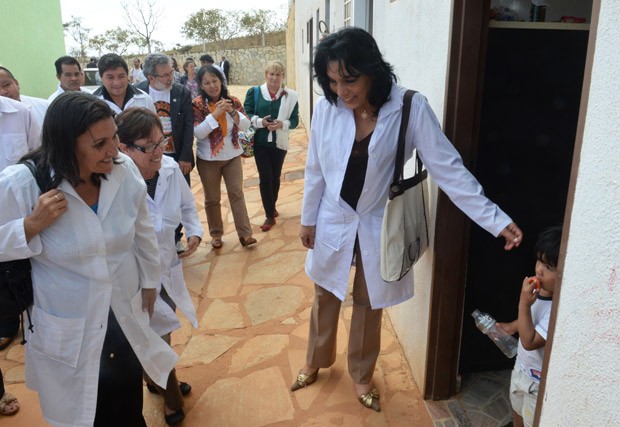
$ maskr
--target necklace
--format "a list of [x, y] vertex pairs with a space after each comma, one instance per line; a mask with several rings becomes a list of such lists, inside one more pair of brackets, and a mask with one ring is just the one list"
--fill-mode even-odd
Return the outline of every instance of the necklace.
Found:
[[363, 119], [367, 119], [369, 117], [369, 113], [364, 109], [360, 114], [361, 118]]

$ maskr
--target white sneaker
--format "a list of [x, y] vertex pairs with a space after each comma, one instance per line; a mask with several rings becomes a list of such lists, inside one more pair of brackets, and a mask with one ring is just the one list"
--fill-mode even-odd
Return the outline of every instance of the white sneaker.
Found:
[[177, 254], [178, 254], [186, 252], [186, 248], [185, 247], [181, 241], [178, 241], [175, 246]]

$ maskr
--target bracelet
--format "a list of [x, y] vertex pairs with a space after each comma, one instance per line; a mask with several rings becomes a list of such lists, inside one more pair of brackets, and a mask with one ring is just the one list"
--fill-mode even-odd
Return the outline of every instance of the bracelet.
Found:
[[232, 117], [234, 117], [238, 114], [237, 110], [232, 110], [232, 112], [228, 114]]

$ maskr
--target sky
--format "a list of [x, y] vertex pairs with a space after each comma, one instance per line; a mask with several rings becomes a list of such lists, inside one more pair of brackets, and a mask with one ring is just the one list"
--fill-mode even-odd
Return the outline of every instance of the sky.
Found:
[[[180, 30], [189, 16], [202, 8], [206, 9], [239, 10], [267, 9], [276, 11], [282, 19], [286, 18], [288, 7], [288, 0], [236, 0], [232, 2], [209, 0], [198, 1], [194, 0], [156, 0], [159, 7], [163, 12], [160, 19], [159, 27], [154, 34], [154, 39], [162, 42], [166, 49], [172, 48], [178, 43], [185, 45], [193, 42], [184, 38]], [[127, 28], [121, 0], [109, 0], [105, 2], [95, 2], [84, 0], [60, 0], [63, 22], [71, 21], [71, 16], [81, 17], [83, 26], [91, 29], [90, 36], [102, 34], [107, 30], [119, 27]], [[67, 34], [65, 41], [68, 50], [76, 44]]]

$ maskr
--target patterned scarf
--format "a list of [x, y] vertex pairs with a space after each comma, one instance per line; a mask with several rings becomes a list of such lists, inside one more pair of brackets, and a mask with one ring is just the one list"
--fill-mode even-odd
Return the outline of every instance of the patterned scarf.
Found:
[[[226, 113], [219, 115], [218, 121], [219, 127], [212, 130], [208, 137], [212, 156], [214, 157], [221, 151], [224, 146], [224, 136], [228, 134]], [[194, 127], [203, 122], [208, 115], [216, 109], [214, 103], [207, 103], [202, 96], [198, 96], [192, 101], [194, 116]], [[239, 149], [238, 133], [239, 131], [237, 124], [233, 121], [233, 127], [231, 133], [232, 144], [235, 149]], [[233, 108], [240, 114], [246, 114], [242, 104], [236, 97], [230, 96]]]

